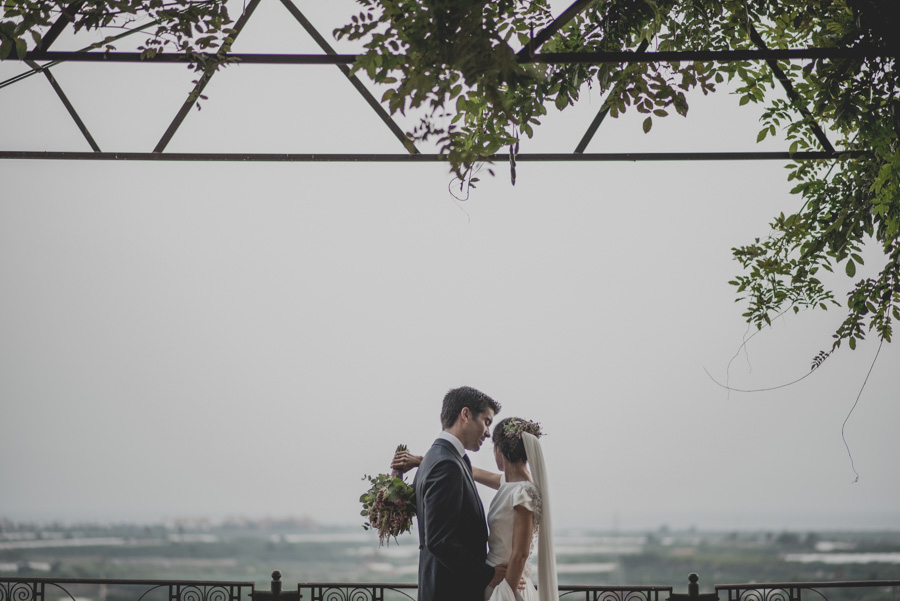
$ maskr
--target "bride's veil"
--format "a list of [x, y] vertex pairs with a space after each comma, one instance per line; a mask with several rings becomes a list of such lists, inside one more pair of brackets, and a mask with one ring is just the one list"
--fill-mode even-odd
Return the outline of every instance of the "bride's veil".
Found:
[[542, 499], [542, 508], [540, 528], [538, 538], [538, 595], [539, 601], [558, 601], [558, 587], [556, 565], [552, 532], [550, 504], [550, 494], [547, 476], [547, 472], [541, 446], [538, 438], [525, 431], [522, 435], [525, 448], [527, 460], [530, 466], [533, 479]]

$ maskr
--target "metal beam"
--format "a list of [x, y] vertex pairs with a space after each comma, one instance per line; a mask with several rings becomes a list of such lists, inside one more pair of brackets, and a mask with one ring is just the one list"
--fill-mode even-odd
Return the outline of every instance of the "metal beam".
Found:
[[[793, 106], [809, 121], [813, 134], [825, 150], [830, 152], [834, 152], [834, 148], [824, 132], [807, 107], [794, 89], [791, 81], [780, 67], [775, 59], [766, 59], [766, 63], [781, 84]], [[751, 22], [749, 31], [751, 40], [759, 49], [764, 51], [768, 50], [767, 46], [753, 24]]]
[[[103, 47], [108, 43], [118, 40], [142, 31], [158, 24], [160, 21], [153, 21], [141, 26], [107, 38], [100, 42], [95, 43], [80, 50], [78, 52], [88, 53], [91, 50]], [[55, 66], [63, 61], [51, 62], [43, 65], [39, 65], [37, 70], [28, 71], [0, 82], [0, 89], [34, 75], [39, 71]], [[27, 55], [25, 61], [31, 60]], [[43, 59], [34, 59], [38, 61]]]
[[[564, 64], [657, 63], [691, 61], [706, 62], [727, 62], [750, 61], [895, 57], [895, 52], [890, 50], [865, 48], [801, 48], [758, 50], [749, 49], [716, 51], [701, 50], [650, 52], [639, 53], [635, 51], [567, 53], [542, 53], [520, 59], [520, 63]], [[187, 64], [188, 60], [184, 54], [161, 53], [151, 58], [142, 58], [139, 52], [59, 52], [29, 51], [24, 60], [42, 61], [47, 60], [82, 62], [127, 63], [170, 63]], [[255, 54], [228, 53], [229, 57], [246, 64], [349, 65], [355, 62], [359, 55], [351, 54], [320, 55], [316, 54]], [[208, 58], [216, 58], [214, 53], [199, 53]], [[14, 54], [2, 60], [20, 60]]]
[[546, 42], [580, 13], [584, 11], [593, 0], [576, 0], [548, 26], [542, 30], [523, 47], [517, 54], [518, 59], [524, 59], [532, 57], [542, 45]]
[[[351, 154], [245, 153], [188, 153], [82, 152], [0, 151], [0, 159], [53, 160], [153, 161], [192, 162], [368, 162], [391, 163], [422, 163], [447, 162], [447, 155], [435, 154]], [[792, 160], [796, 161], [815, 160], [843, 160], [867, 156], [865, 151], [853, 151], [840, 153], [820, 152], [799, 152], [792, 154], [785, 152], [733, 152], [639, 153], [543, 153], [521, 154], [516, 156], [516, 162], [636, 162], [701, 161]], [[508, 154], [499, 154], [489, 157], [484, 160], [500, 163], [510, 160]]]
[[538, 54], [529, 60], [524, 59], [519, 61], [525, 63], [562, 64], [640, 63], [697, 61], [702, 62], [729, 62], [767, 60], [788, 60], [893, 57], [895, 57], [896, 51], [884, 49], [860, 48], [798, 48], [796, 49], [778, 49], [756, 50], [752, 49], [663, 51], [639, 53], [635, 51], [544, 53]]
[[[345, 76], [397, 138], [410, 153], [417, 154], [419, 151], [405, 133], [391, 117], [381, 104], [352, 72], [349, 67], [344, 64], [339, 64], [338, 67]], [[291, 0], [281, 0], [282, 3], [325, 53], [329, 55], [338, 55], [335, 50]]]
[[102, 152], [84, 123], [60, 86], [48, 68], [44, 68], [31, 61], [25, 61], [35, 72], [42, 71], [67, 110], [69, 114], [94, 152]]
[[41, 39], [40, 49], [47, 50], [53, 44], [68, 24], [74, 21], [74, 16], [85, 2], [85, 0], [76, 0], [63, 9], [62, 14], [47, 31]]
[[[579, 155], [584, 152], [601, 124], [609, 112], [610, 108], [608, 100], [612, 95], [617, 93], [622, 84], [617, 82], [607, 96], [607, 100], [603, 104], [579, 143], [574, 152]], [[649, 41], [645, 39], [641, 43], [636, 52], [641, 53], [645, 52], [649, 45]]]
[[[166, 147], [171, 139], [199, 98], [215, 71], [214, 66], [205, 70], [198, 80], [194, 88], [181, 108], [154, 149], [154, 152], [162, 152]], [[228, 53], [232, 44], [246, 24], [255, 9], [259, 4], [261, 0], [251, 0], [232, 29], [231, 42], [222, 44], [220, 52]], [[209, 53], [208, 58], [213, 58], [217, 56]]]
[[[31, 68], [31, 72], [23, 74], [7, 81], [10, 82], [19, 80], [42, 71], [78, 128], [94, 152], [101, 152], [99, 147], [59, 84], [49, 69], [49, 65], [42, 66], [31, 60], [23, 61]], [[84, 0], [75, 0], [64, 8], [61, 15], [45, 33], [38, 44], [41, 50], [46, 51], [50, 48], [68, 24], [74, 21], [74, 16], [86, 1]]]

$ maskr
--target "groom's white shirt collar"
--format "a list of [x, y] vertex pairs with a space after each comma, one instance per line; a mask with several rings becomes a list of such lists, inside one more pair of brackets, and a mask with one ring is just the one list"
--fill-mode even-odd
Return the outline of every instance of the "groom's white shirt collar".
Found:
[[458, 438], [446, 431], [441, 431], [438, 438], [446, 440], [450, 442], [454, 447], [462, 458], [466, 453], [464, 446]]

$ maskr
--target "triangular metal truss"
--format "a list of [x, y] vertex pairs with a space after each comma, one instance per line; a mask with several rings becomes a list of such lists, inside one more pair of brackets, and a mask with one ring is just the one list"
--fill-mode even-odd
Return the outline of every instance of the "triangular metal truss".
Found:
[[[20, 151], [0, 148], [0, 159], [131, 160], [181, 161], [408, 162], [433, 162], [447, 160], [443, 155], [420, 153], [384, 107], [349, 69], [357, 56], [338, 53], [291, 0], [279, 0], [322, 50], [322, 54], [242, 54], [229, 52], [228, 56], [245, 65], [272, 64], [333, 65], [341, 71], [397, 140], [403, 152], [382, 154], [250, 153], [172, 153], [165, 150], [216, 72], [213, 68], [202, 73], [179, 110], [152, 150], [147, 152], [118, 152], [101, 149], [52, 73], [52, 67], [67, 62], [138, 63], [161, 63], [186, 64], [184, 55], [159, 53], [153, 59], [144, 59], [138, 52], [107, 52], [90, 49], [71, 52], [56, 52], [49, 50], [70, 21], [63, 15], [43, 35], [40, 51], [29, 51], [23, 60], [11, 55], [5, 60], [21, 60], [30, 70], [0, 83], [0, 90], [33, 75], [43, 73], [93, 152], [39, 151]], [[840, 58], [882, 55], [858, 49], [810, 48], [783, 50], [770, 50], [751, 24], [751, 38], [756, 50], [649, 52], [646, 40], [634, 51], [595, 53], [538, 53], [540, 47], [579, 13], [588, 7], [590, 0], [577, 0], [517, 54], [521, 63], [574, 64], [695, 61], [766, 61], [797, 111], [807, 119], [821, 147], [819, 151], [795, 152], [678, 152], [652, 153], [586, 153], [587, 147], [610, 110], [604, 104], [572, 153], [525, 153], [517, 155], [516, 161], [659, 161], [682, 160], [780, 160], [829, 159], [852, 156], [857, 153], [836, 151], [821, 128], [795, 92], [791, 82], [776, 61], [781, 60]], [[235, 24], [232, 37], [237, 38], [262, 0], [250, 0]], [[84, 0], [76, 0], [66, 9], [70, 14], [80, 8]], [[117, 37], [150, 27], [152, 23]], [[502, 160], [507, 157], [497, 155], [495, 159]]]

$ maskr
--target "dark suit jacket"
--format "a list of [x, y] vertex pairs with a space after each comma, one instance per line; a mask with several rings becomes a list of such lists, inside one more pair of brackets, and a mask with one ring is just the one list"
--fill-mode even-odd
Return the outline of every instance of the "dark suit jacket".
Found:
[[484, 601], [484, 589], [493, 577], [494, 569], [486, 564], [488, 531], [483, 506], [475, 488], [475, 483], [466, 464], [449, 441], [437, 439], [422, 461], [414, 480], [420, 548], [418, 576], [418, 601]]

